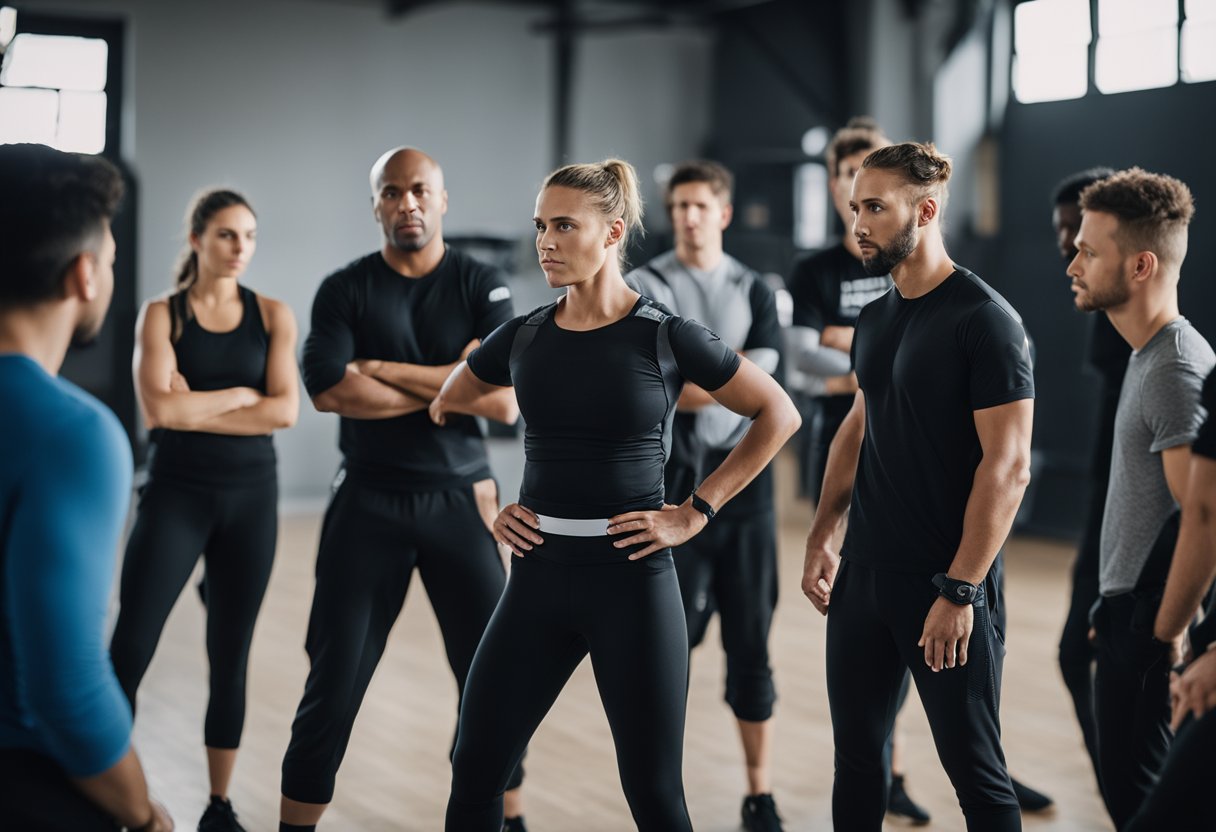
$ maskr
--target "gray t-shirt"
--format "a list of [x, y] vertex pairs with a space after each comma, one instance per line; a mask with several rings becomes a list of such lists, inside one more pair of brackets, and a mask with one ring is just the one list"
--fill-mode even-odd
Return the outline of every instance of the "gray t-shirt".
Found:
[[[782, 334], [776, 316], [774, 296], [759, 274], [728, 254], [724, 254], [716, 267], [707, 271], [685, 266], [672, 251], [667, 251], [626, 275], [625, 280], [644, 295], [660, 302], [682, 317], [693, 319], [711, 329], [728, 345], [771, 374], [777, 371]], [[752, 421], [717, 404], [711, 404], [697, 411], [695, 419], [697, 436], [709, 449], [730, 449], [741, 439]]]
[[1131, 354], [1118, 405], [1110, 478], [1101, 535], [1100, 590], [1105, 597], [1134, 590], [1157, 536], [1177, 505], [1167, 485], [1161, 455], [1163, 450], [1193, 443], [1206, 414], [1199, 402], [1203, 381], [1216, 364], [1216, 355], [1204, 337], [1182, 316], [1163, 327], [1145, 346]]

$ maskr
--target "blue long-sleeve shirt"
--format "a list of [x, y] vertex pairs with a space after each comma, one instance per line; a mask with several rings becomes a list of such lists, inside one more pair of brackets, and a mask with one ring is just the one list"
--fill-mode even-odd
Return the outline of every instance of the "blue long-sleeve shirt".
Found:
[[118, 542], [129, 501], [132, 461], [129, 443], [115, 415], [78, 387], [51, 375], [25, 355], [0, 354], [0, 747], [31, 749], [56, 760], [70, 776], [85, 777], [101, 773], [121, 759], [130, 744], [131, 711], [114, 674], [105, 639], [107, 603], [112, 586]]

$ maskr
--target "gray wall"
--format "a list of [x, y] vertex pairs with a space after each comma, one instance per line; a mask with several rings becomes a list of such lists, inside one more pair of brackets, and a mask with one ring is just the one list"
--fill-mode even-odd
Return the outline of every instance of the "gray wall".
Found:
[[[217, 0], [204, 4], [135, 0], [97, 0], [88, 4], [33, 0], [22, 8], [124, 17], [129, 21], [128, 98], [123, 155], [135, 171], [141, 186], [138, 256], [140, 299], [168, 289], [172, 264], [182, 243], [181, 221], [190, 196], [201, 187], [221, 183], [245, 191], [259, 214], [259, 248], [246, 278], [251, 287], [292, 305], [305, 335], [312, 295], [324, 275], [380, 243], [368, 202], [367, 169], [383, 149], [408, 142], [434, 154], [445, 167], [450, 203], [446, 231], [529, 236], [535, 190], [549, 167], [553, 78], [550, 40], [529, 30], [540, 11], [453, 1], [390, 21], [379, 4], [323, 2], [316, 0]], [[575, 75], [572, 158], [584, 161], [613, 153], [637, 162], [650, 205], [658, 204], [651, 174], [656, 163], [693, 155], [705, 141], [711, 37], [702, 31], [593, 36], [584, 40]], [[282, 491], [289, 500], [321, 497], [338, 463], [336, 417], [315, 413], [305, 401], [297, 427], [278, 436]], [[542, 280], [534, 270], [520, 279]]]

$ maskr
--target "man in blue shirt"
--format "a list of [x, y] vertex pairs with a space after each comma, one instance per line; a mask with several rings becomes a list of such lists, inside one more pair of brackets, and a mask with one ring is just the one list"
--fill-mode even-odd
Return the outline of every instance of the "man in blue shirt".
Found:
[[174, 827], [165, 809], [149, 799], [146, 781], [130, 740], [131, 713], [109, 661], [104, 628], [118, 542], [128, 505], [132, 463], [129, 444], [115, 415], [93, 397], [57, 376], [69, 345], [90, 342], [101, 328], [113, 291], [114, 241], [108, 225], [124, 190], [118, 170], [100, 158], [59, 152], [40, 145], [0, 145], [0, 352], [0, 459], [0, 701], [0, 825], [10, 829], [82, 831], [124, 828], [160, 832]]

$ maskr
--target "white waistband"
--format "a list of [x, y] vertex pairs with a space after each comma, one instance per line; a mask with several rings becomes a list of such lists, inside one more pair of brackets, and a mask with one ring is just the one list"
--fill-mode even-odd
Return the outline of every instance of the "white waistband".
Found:
[[540, 524], [540, 531], [566, 536], [581, 537], [592, 537], [607, 536], [608, 518], [596, 519], [578, 519], [558, 518], [537, 513], [536, 516]]

